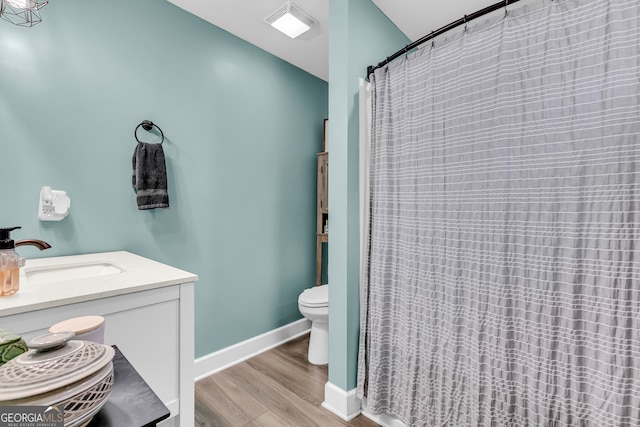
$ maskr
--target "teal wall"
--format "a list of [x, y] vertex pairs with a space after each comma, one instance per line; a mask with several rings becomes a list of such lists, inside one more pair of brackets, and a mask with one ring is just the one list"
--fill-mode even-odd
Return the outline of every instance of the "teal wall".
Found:
[[[39, 238], [50, 242], [54, 248], [42, 253], [31, 247], [18, 248], [25, 258], [120, 250], [127, 250], [198, 274], [200, 279], [196, 286], [196, 356], [201, 356], [299, 319], [297, 298], [301, 290], [315, 282], [316, 153], [321, 150], [323, 119], [328, 115], [328, 87], [327, 83], [162, 0], [76, 2], [55, 0], [42, 9], [43, 22], [32, 28], [21, 28], [0, 20], [0, 195], [0, 226], [22, 225], [14, 234], [14, 239]], [[134, 128], [144, 119], [152, 120], [164, 130], [171, 209], [138, 212], [131, 184], [131, 157], [135, 147]], [[61, 222], [40, 222], [37, 218], [38, 193], [43, 185], [67, 191], [72, 200], [71, 215]]]
[[359, 77], [366, 78], [366, 66], [374, 64], [411, 42], [370, 0], [330, 0], [329, 125], [329, 162], [330, 166], [329, 187], [329, 221], [331, 228], [329, 243], [329, 263], [328, 280], [330, 285], [329, 322], [329, 381], [346, 391], [356, 387], [356, 376], [359, 330], [359, 267], [358, 150], [358, 97]]

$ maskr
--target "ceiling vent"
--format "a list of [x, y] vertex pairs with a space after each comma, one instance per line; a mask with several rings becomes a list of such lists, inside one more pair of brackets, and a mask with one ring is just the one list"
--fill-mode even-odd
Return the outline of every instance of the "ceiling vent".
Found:
[[275, 28], [284, 33], [291, 38], [295, 38], [307, 31], [316, 24], [315, 20], [296, 5], [291, 2], [289, 1], [264, 20], [266, 22]]

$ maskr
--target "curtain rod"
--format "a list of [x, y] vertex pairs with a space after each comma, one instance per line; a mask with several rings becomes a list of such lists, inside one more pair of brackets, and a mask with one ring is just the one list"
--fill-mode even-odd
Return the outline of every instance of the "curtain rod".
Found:
[[376, 66], [371, 65], [367, 67], [367, 77], [377, 69], [382, 67], [413, 49], [430, 40], [460, 25], [466, 24], [470, 21], [492, 12], [506, 7], [511, 4], [518, 2], [519, 0], [503, 0], [487, 7], [448, 24], [435, 31], [428, 34], [406, 46], [377, 64]]

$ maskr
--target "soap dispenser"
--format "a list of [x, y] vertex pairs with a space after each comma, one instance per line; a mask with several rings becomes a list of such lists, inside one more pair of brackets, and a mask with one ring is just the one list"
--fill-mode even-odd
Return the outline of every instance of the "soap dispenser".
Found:
[[21, 227], [14, 227], [12, 228], [0, 228], [0, 296], [7, 296], [15, 294], [19, 289], [19, 268], [24, 265], [24, 259], [19, 257], [15, 250], [15, 243], [10, 237], [10, 232]]
[[11, 228], [0, 228], [0, 297], [14, 295], [19, 289], [19, 269], [24, 265], [25, 261], [15, 251], [15, 246], [28, 245], [35, 246], [42, 250], [52, 247], [44, 241], [34, 239], [15, 242], [10, 238], [10, 232], [22, 227], [13, 227]]

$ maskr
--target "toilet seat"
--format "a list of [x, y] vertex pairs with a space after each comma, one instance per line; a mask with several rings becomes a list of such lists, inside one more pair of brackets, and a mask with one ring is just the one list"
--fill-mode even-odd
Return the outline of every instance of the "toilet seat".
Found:
[[324, 284], [326, 285], [316, 286], [305, 290], [299, 295], [298, 303], [303, 306], [312, 308], [323, 307], [328, 307], [329, 300], [328, 297], [328, 285]]

